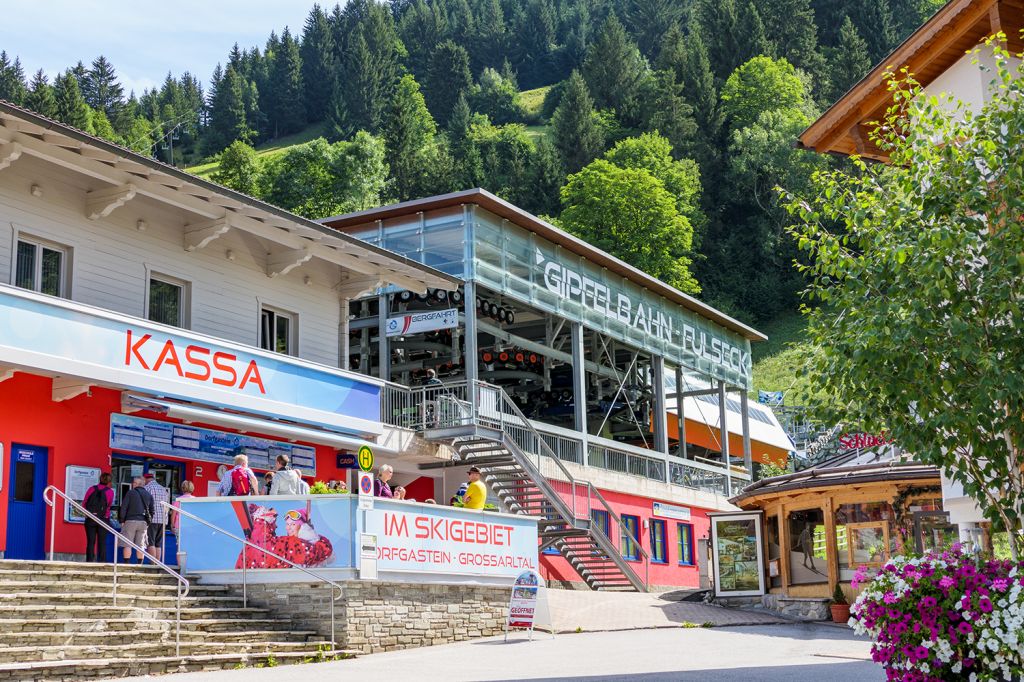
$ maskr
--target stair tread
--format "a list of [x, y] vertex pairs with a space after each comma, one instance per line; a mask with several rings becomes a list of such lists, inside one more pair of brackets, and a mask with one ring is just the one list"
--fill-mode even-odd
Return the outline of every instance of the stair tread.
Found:
[[[154, 663], [231, 661], [241, 659], [246, 660], [254, 655], [243, 651], [238, 653], [189, 655], [183, 656], [170, 656], [150, 657], [143, 660], [131, 658], [109, 659], [100, 658], [72, 659], [11, 663], [0, 663], [0, 672], [31, 670], [41, 670], [65, 667], [79, 668], [90, 667], [105, 667], [119, 665], [134, 665]], [[302, 652], [283, 652], [279, 655], [275, 654], [275, 658], [305, 658], [319, 653], [315, 647]], [[330, 656], [343, 651], [325, 651], [324, 654]]]

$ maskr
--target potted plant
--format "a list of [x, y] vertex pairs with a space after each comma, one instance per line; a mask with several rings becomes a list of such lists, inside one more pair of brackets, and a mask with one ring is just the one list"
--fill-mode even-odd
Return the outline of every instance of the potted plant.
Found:
[[845, 624], [850, 620], [850, 606], [840, 585], [837, 583], [831, 600], [830, 609], [833, 622]]

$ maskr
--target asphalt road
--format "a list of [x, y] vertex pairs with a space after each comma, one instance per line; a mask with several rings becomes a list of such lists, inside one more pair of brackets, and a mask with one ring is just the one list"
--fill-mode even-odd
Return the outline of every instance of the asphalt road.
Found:
[[351, 660], [316, 664], [175, 675], [163, 678], [175, 682], [319, 682], [323, 680], [393, 680], [424, 682], [506, 682], [519, 681], [624, 682], [656, 682], [709, 680], [741, 682], [823, 680], [829, 682], [870, 682], [885, 679], [880, 667], [870, 661], [868, 641], [854, 636], [849, 630], [827, 625], [787, 624], [712, 628], [671, 628], [551, 635], [537, 633], [531, 643], [524, 634], [515, 634], [507, 644], [499, 638], [364, 656]]

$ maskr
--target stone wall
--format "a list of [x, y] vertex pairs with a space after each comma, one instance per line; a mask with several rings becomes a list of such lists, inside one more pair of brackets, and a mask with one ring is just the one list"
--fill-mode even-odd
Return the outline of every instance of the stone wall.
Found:
[[831, 619], [830, 606], [831, 600], [826, 598], [809, 598], [789, 597], [773, 594], [768, 594], [760, 598], [765, 608], [795, 619], [807, 621], [822, 621]]
[[[341, 598], [335, 600], [335, 639], [339, 649], [364, 653], [369, 653], [448, 643], [503, 633], [510, 588], [467, 585], [402, 583], [369, 581], [345, 581]], [[296, 629], [314, 630], [327, 639], [331, 636], [331, 594], [338, 591], [322, 584], [288, 584], [249, 585], [248, 592], [250, 605], [268, 607], [274, 615], [290, 617]]]

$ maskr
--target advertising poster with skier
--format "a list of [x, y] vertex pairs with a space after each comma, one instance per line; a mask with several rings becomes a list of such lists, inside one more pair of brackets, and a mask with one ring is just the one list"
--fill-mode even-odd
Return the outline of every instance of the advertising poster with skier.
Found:
[[183, 510], [238, 537], [245, 537], [253, 546], [245, 546], [185, 515], [181, 517], [180, 545], [186, 556], [189, 571], [209, 571], [246, 569], [286, 569], [293, 568], [283, 559], [305, 568], [348, 568], [353, 566], [353, 527], [350, 501], [347, 497], [314, 499], [284, 496], [253, 496], [212, 500], [181, 501]]

